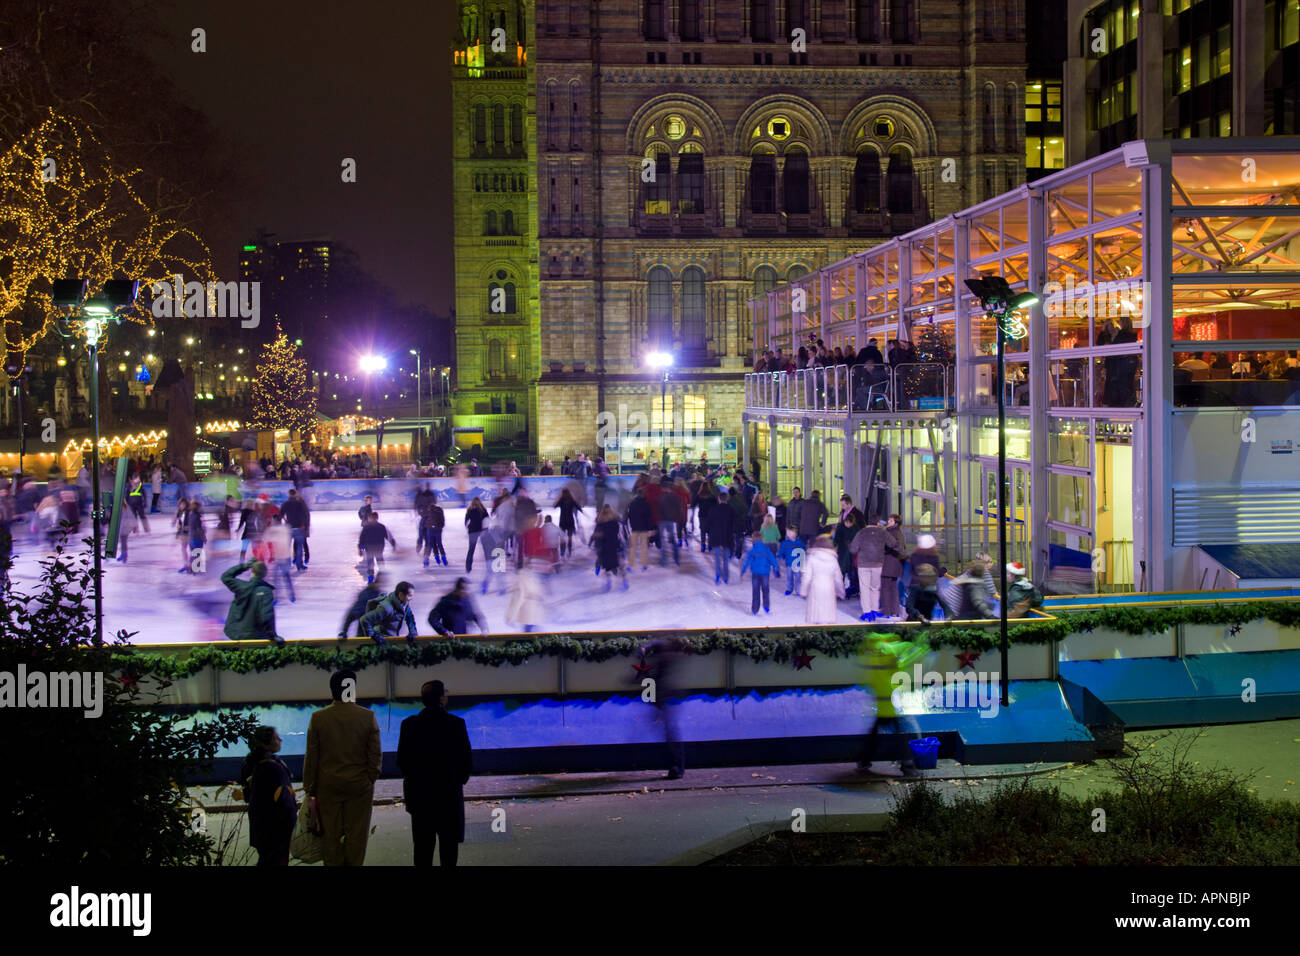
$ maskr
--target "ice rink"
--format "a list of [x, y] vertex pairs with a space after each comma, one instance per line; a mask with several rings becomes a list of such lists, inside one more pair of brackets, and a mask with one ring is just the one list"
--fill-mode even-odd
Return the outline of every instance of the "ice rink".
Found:
[[[562, 633], [659, 629], [804, 625], [805, 599], [784, 594], [787, 579], [771, 579], [771, 613], [750, 614], [751, 577], [739, 578], [739, 562], [732, 560], [730, 584], [715, 585], [712, 554], [701, 554], [697, 537], [681, 553], [681, 566], [659, 567], [659, 552], [652, 547], [649, 570], [633, 569], [627, 591], [616, 578], [611, 591], [604, 594], [605, 576], [594, 574], [595, 555], [585, 542], [592, 530], [593, 509], [589, 506], [581, 517], [581, 533], [574, 538], [575, 554], [565, 559], [558, 574], [546, 575], [543, 620], [537, 631]], [[212, 516], [207, 516], [209, 540], [205, 574], [181, 574], [182, 548], [169, 514], [150, 515], [150, 530], [129, 535], [129, 562], [105, 561], [105, 635], [134, 630], [135, 643], [225, 640], [221, 627], [232, 595], [220, 582], [220, 573], [238, 561], [240, 541], [213, 540]], [[287, 639], [329, 639], [336, 636], [345, 615], [366, 582], [357, 565], [358, 518], [353, 511], [312, 512], [309, 570], [293, 574], [294, 602], [275, 576], [277, 630]], [[416, 545], [417, 517], [410, 508], [384, 510], [379, 517], [397, 540], [397, 551], [389, 550], [383, 574], [385, 591], [405, 579], [414, 585], [413, 609], [420, 635], [432, 634], [426, 619], [432, 606], [465, 572], [466, 534], [463, 508], [446, 508], [444, 544], [451, 565], [423, 567]], [[474, 596], [493, 633], [517, 633], [523, 628], [506, 619], [514, 571], [499, 576], [486, 596], [479, 591], [489, 575], [480, 546], [470, 575]], [[12, 577], [18, 590], [33, 590], [41, 561], [51, 553], [44, 541], [31, 542], [15, 525], [15, 564]], [[855, 624], [860, 610], [856, 599], [840, 602], [840, 621]], [[80, 536], [89, 536], [89, 519], [83, 519]], [[543, 508], [558, 523], [558, 511]]]

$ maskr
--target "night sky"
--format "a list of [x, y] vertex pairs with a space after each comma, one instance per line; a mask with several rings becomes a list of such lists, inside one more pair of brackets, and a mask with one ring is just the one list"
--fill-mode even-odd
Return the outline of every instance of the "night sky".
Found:
[[[453, 302], [451, 259], [450, 37], [454, 24], [445, 0], [364, 3], [349, 0], [178, 0], [157, 5], [157, 34], [143, 45], [161, 68], [171, 73], [188, 104], [205, 115], [230, 145], [243, 182], [229, 227], [212, 232], [241, 242], [262, 225], [283, 240], [327, 238], [352, 246], [360, 253], [362, 267], [393, 289], [399, 301], [418, 302], [445, 316]], [[221, 276], [234, 279], [234, 246], [212, 249]], [[357, 159], [357, 183], [343, 184], [340, 173], [344, 157]], [[190, 52], [192, 28], [207, 30], [207, 53]]]

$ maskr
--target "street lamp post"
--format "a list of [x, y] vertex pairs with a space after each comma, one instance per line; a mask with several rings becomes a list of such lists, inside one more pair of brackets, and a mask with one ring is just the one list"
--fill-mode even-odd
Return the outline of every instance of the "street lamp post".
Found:
[[997, 276], [967, 279], [966, 286], [980, 299], [985, 313], [996, 322], [996, 376], [998, 423], [998, 511], [999, 533], [999, 610], [1001, 707], [1009, 706], [1007, 563], [1007, 519], [1005, 397], [1005, 342], [1008, 337], [1019, 341], [1029, 333], [1015, 312], [1039, 301], [1033, 293], [1015, 293], [1005, 279]]
[[85, 279], [55, 280], [52, 298], [54, 306], [69, 308], [70, 322], [78, 324], [85, 337], [89, 354], [92, 425], [92, 501], [91, 505], [93, 548], [95, 622], [94, 643], [98, 646], [103, 644], [103, 623], [101, 529], [103, 516], [100, 483], [100, 469], [98, 447], [100, 438], [98, 382], [99, 378], [98, 357], [100, 339], [108, 322], [121, 322], [116, 311], [130, 306], [135, 300], [138, 290], [138, 282], [131, 280], [111, 280], [105, 283], [103, 295], [85, 302], [88, 283]]
[[[387, 360], [384, 356], [368, 355], [362, 357], [360, 361], [360, 369], [367, 374], [384, 370], [387, 366]], [[381, 410], [377, 428], [377, 440], [375, 466], [377, 475], [382, 478], [382, 467], [381, 463], [383, 430], [383, 419]], [[368, 377], [368, 382], [373, 388], [373, 382]]]
[[422, 426], [421, 403], [422, 384], [421, 363], [421, 349], [409, 349], [410, 354], [416, 355], [417, 361], [417, 426]]
[[667, 415], [666, 410], [666, 388], [670, 375], [670, 370], [673, 364], [673, 357], [670, 353], [660, 352], [652, 352], [646, 358], [647, 363], [651, 368], [662, 369], [661, 386], [661, 402], [660, 415], [661, 419], [660, 440], [662, 449], [661, 456], [661, 469], [665, 474], [668, 470], [668, 454], [665, 428]]
[[11, 490], [11, 495], [15, 495], [18, 490], [17, 484], [22, 479], [26, 442], [24, 408], [23, 403], [24, 387], [27, 376], [34, 368], [29, 365], [10, 365], [6, 370], [11, 378], [15, 383], [19, 424], [19, 450], [18, 475]]

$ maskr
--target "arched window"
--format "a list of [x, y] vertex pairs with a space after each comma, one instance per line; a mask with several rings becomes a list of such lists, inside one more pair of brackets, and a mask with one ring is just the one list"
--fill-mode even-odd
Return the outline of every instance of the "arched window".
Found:
[[880, 39], [880, 0], [856, 0], [856, 35], [859, 42], [877, 43]]
[[880, 185], [881, 181], [879, 156], [874, 148], [867, 146], [858, 153], [853, 178], [853, 211], [859, 214], [875, 214], [880, 212]]
[[770, 266], [764, 265], [758, 267], [754, 272], [753, 298], [759, 298], [777, 286], [778, 278], [775, 269]]
[[791, 151], [786, 154], [782, 177], [784, 204], [784, 211], [788, 214], [808, 214], [810, 210], [810, 178], [808, 156], [801, 151]]
[[1018, 124], [1015, 117], [1025, 115], [1020, 103], [1019, 91], [1015, 84], [1007, 84], [1004, 90], [1004, 134], [1006, 138], [1005, 151], [1013, 154], [1019, 152], [1017, 132]]
[[666, 267], [656, 266], [650, 270], [648, 278], [648, 298], [647, 321], [648, 338], [651, 344], [663, 348], [670, 348], [672, 336], [672, 275]]
[[511, 119], [510, 130], [511, 144], [517, 150], [524, 146], [523, 118], [522, 105], [513, 105], [511, 108]]
[[494, 149], [498, 152], [504, 151], [505, 141], [505, 110], [503, 104], [496, 104], [493, 108], [493, 137]]
[[680, 0], [679, 13], [679, 34], [682, 41], [694, 42], [701, 40], [700, 15], [700, 0]]
[[503, 214], [502, 234], [510, 236], [517, 235], [515, 225], [513, 210], [505, 210]]
[[487, 147], [487, 130], [486, 109], [484, 105], [479, 105], [474, 108], [473, 124], [474, 128], [474, 143], [476, 152], [484, 152]]
[[806, 37], [810, 27], [807, 14], [807, 0], [786, 0], [786, 20], [785, 39], [789, 39], [793, 29], [803, 29]]
[[663, 215], [671, 213], [671, 157], [666, 147], [656, 143], [647, 153], [647, 158], [654, 159], [652, 180], [648, 182], [643, 181], [643, 198], [645, 213], [651, 215]]
[[914, 176], [910, 154], [903, 147], [897, 147], [890, 152], [888, 171], [888, 203], [890, 213], [909, 214], [914, 213]]
[[505, 313], [513, 315], [517, 312], [516, 291], [515, 286], [513, 282], [506, 282], [504, 286], [505, 292]]
[[[913, 0], [890, 0], [891, 34], [891, 43], [908, 43], [913, 42], [915, 37], [914, 10]], [[988, 6], [996, 6], [995, 3]]]
[[706, 349], [705, 316], [705, 273], [697, 267], [692, 266], [685, 269], [682, 274], [681, 336], [683, 350], [702, 352]]
[[757, 215], [776, 213], [776, 156], [769, 153], [760, 153], [751, 157], [750, 174], [750, 212]]
[[983, 89], [982, 96], [982, 121], [983, 139], [982, 152], [996, 152], [996, 124], [994, 110], [994, 88], [992, 84], [986, 84]]
[[751, 24], [751, 40], [755, 42], [773, 43], [773, 19], [774, 7], [773, 0], [750, 0]]
[[797, 264], [790, 267], [787, 273], [787, 281], [792, 283], [808, 274], [808, 269], [800, 264]]
[[992, 39], [995, 35], [995, 24], [996, 4], [989, 3], [984, 6], [983, 13], [983, 37], [986, 39]]
[[496, 236], [498, 233], [497, 218], [497, 214], [495, 210], [488, 210], [485, 215], [484, 234], [488, 236]]
[[679, 201], [679, 212], [683, 214], [696, 215], [705, 213], [705, 177], [704, 158], [702, 153], [683, 153], [679, 157], [677, 166]]
[[645, 0], [645, 16], [644, 31], [646, 40], [666, 40], [666, 0]]

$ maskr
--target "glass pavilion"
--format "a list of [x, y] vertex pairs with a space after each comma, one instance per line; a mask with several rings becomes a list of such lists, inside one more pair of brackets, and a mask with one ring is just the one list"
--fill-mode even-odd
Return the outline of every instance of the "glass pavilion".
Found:
[[1041, 299], [1021, 315], [1029, 334], [1006, 345], [1008, 553], [1029, 566], [1034, 579], [1057, 591], [1190, 590], [1208, 588], [1200, 545], [1298, 541], [1300, 535], [1300, 138], [1136, 141], [820, 269], [750, 302], [755, 350], [781, 350], [783, 361], [817, 344], [852, 355], [874, 343], [888, 362], [879, 368], [842, 363], [747, 375], [742, 460], [755, 463], [774, 494], [818, 490], [834, 515], [842, 493], [876, 518], [898, 511], [910, 546], [924, 530], [935, 533], [950, 566], [998, 543], [995, 325], [962, 280], [995, 275]]

